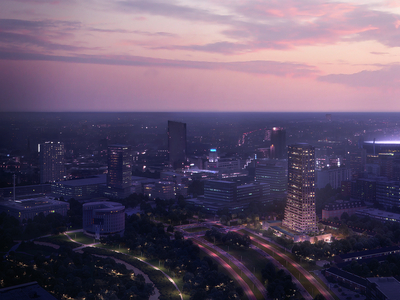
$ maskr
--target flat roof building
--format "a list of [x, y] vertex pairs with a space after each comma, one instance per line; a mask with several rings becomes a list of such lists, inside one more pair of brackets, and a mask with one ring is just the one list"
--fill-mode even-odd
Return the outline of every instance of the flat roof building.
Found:
[[25, 220], [32, 219], [41, 213], [45, 215], [52, 213], [58, 213], [62, 215], [62, 216], [66, 216], [69, 209], [69, 203], [67, 202], [54, 200], [54, 199], [46, 197], [40, 197], [38, 198], [33, 198], [21, 200], [12, 201], [12, 200], [0, 202], [0, 212], [5, 212], [10, 215], [16, 218], [21, 222], [25, 219]]
[[56, 182], [51, 185], [51, 190], [53, 195], [57, 197], [62, 197], [66, 200], [73, 198], [77, 200], [82, 200], [100, 196], [100, 192], [101, 190], [100, 186], [106, 184], [106, 175], [99, 175], [88, 178], [69, 180]]

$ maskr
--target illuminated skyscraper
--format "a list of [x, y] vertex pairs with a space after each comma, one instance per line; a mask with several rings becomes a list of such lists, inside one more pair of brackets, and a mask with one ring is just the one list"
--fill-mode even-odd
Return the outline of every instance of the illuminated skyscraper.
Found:
[[40, 173], [40, 182], [42, 183], [59, 181], [65, 179], [66, 172], [65, 171], [65, 150], [63, 142], [46, 142], [39, 145]]
[[309, 233], [317, 231], [315, 200], [315, 149], [311, 145], [305, 144], [297, 144], [288, 146], [288, 193], [287, 204], [285, 210], [284, 219], [282, 223], [283, 226], [300, 233]]
[[187, 143], [186, 140], [186, 123], [177, 122], [173, 121], [168, 121], [168, 142], [169, 162], [172, 167], [176, 168], [181, 166], [186, 160]]
[[130, 193], [132, 170], [132, 157], [130, 147], [126, 145], [110, 145], [108, 148], [107, 158], [108, 162], [107, 186], [111, 193], [118, 198], [122, 198], [128, 196]]

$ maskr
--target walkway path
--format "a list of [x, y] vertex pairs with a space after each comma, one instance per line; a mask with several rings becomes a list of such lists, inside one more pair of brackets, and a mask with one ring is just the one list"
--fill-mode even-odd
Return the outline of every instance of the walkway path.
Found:
[[125, 265], [128, 270], [133, 270], [136, 276], [136, 274], [141, 274], [145, 278], [145, 282], [153, 284], [154, 288], [154, 295], [152, 295], [148, 298], [151, 300], [154, 300], [159, 299], [160, 293], [159, 291], [154, 284], [149, 278], [147, 274], [144, 273], [144, 272], [130, 264], [124, 261], [113, 257], [102, 255], [98, 255], [94, 254], [94, 256], [97, 256], [103, 258], [111, 258], [117, 263]]
[[[159, 271], [163, 273], [163, 275], [167, 277], [169, 281], [173, 284], [178, 291], [181, 298], [183, 300], [183, 297], [181, 292], [179, 288], [173, 279], [167, 274], [163, 271], [157, 267], [137, 257], [133, 256], [132, 257], [136, 259], [137, 259], [146, 264]], [[64, 233], [71, 241], [83, 245], [79, 247], [72, 249], [75, 251], [79, 251], [87, 247], [93, 247], [100, 243], [87, 244], [83, 244], [78, 242], [71, 238], [68, 234]], [[126, 255], [129, 255], [116, 250], [110, 250], [112, 251]]]

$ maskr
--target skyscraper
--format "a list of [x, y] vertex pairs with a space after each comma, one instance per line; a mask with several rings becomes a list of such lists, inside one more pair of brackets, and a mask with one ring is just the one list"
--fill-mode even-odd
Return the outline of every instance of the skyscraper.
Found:
[[271, 131], [271, 141], [270, 154], [270, 158], [277, 159], [285, 159], [287, 158], [286, 145], [286, 130], [283, 128], [277, 127], [273, 127]]
[[288, 196], [285, 210], [284, 219], [282, 223], [283, 226], [300, 233], [309, 233], [317, 231], [315, 200], [315, 149], [311, 145], [305, 144], [296, 144], [288, 146]]
[[177, 122], [173, 121], [168, 121], [168, 142], [169, 162], [172, 167], [176, 168], [181, 166], [186, 160], [186, 151], [187, 146], [186, 137], [186, 123]]
[[40, 182], [42, 183], [58, 181], [65, 179], [66, 172], [65, 171], [65, 150], [63, 142], [51, 142], [49, 141], [44, 143], [39, 144], [39, 149], [40, 171]]
[[112, 192], [112, 194], [118, 198], [122, 198], [128, 196], [130, 193], [132, 170], [132, 157], [130, 147], [126, 145], [110, 145], [108, 148], [107, 157], [108, 165], [107, 182], [107, 186]]

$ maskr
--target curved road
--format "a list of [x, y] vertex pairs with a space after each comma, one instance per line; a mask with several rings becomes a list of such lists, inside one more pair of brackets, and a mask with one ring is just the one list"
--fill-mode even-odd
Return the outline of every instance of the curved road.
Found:
[[201, 242], [196, 239], [193, 239], [196, 244], [205, 252], [211, 257], [213, 258], [221, 265], [231, 274], [232, 274], [241, 286], [246, 294], [249, 300], [256, 300], [256, 298], [253, 292], [249, 287], [245, 281], [236, 273], [230, 265], [225, 262], [225, 261], [212, 251], [200, 244]]
[[[169, 280], [175, 287], [179, 293], [180, 296], [182, 300], [183, 300], [183, 296], [179, 288], [173, 279], [167, 274], [163, 271], [157, 267], [137, 257], [133, 256], [131, 256], [146, 264], [163, 273], [163, 275], [167, 277]], [[94, 246], [99, 243], [89, 244], [83, 244], [78, 242], [73, 239], [66, 233], [64, 233], [68, 238], [70, 240], [74, 242], [83, 245], [79, 247], [73, 249], [73, 251], [77, 251], [87, 247], [94, 247]], [[110, 250], [112, 251], [120, 253], [125, 255], [129, 255], [115, 250]]]

